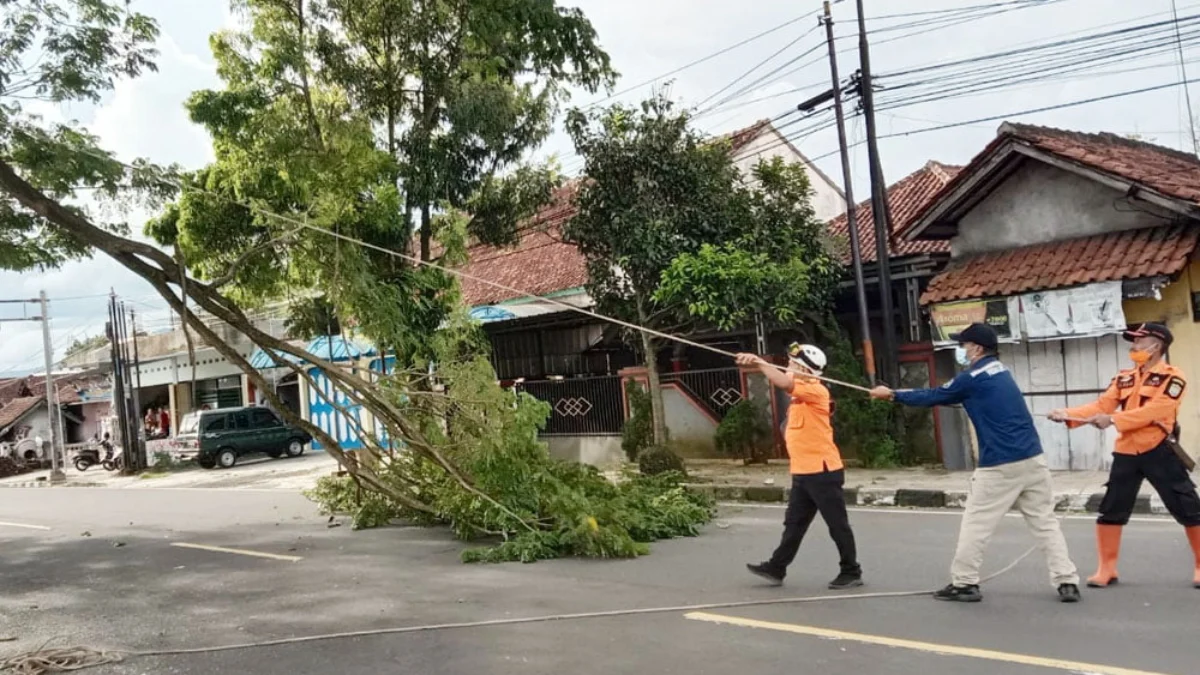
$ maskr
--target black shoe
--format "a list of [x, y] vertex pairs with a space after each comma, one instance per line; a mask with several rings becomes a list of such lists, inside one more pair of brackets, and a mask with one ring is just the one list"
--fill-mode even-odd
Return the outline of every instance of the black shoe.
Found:
[[842, 572], [832, 581], [828, 584], [828, 588], [834, 590], [844, 590], [863, 586], [864, 584], [860, 573], [856, 574]]
[[951, 584], [934, 593], [933, 597], [938, 600], [962, 602], [979, 602], [983, 599], [978, 585], [956, 586]]
[[747, 564], [746, 567], [751, 573], [767, 581], [774, 586], [779, 586], [783, 584], [784, 579], [784, 575], [778, 572], [766, 562], [759, 564]]
[[1075, 603], [1081, 600], [1080, 590], [1076, 584], [1060, 584], [1058, 587], [1058, 594], [1061, 602], [1066, 603]]

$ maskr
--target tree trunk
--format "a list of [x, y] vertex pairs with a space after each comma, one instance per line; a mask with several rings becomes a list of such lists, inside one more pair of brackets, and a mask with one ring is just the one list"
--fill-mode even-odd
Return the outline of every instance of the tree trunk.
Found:
[[657, 360], [657, 346], [653, 338], [647, 333], [641, 332], [643, 351], [648, 380], [648, 391], [651, 402], [653, 437], [655, 446], [664, 446], [667, 440], [667, 431], [664, 406]]

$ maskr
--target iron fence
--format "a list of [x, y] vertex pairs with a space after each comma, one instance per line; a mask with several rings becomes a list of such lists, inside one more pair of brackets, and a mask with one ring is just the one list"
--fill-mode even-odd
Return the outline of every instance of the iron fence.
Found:
[[625, 420], [621, 378], [617, 376], [526, 382], [518, 386], [519, 390], [551, 405], [551, 413], [542, 436], [560, 435], [620, 435]]
[[737, 367], [718, 369], [663, 373], [660, 378], [663, 383], [673, 383], [696, 403], [704, 407], [719, 420], [723, 418], [730, 408], [744, 398], [741, 373]]

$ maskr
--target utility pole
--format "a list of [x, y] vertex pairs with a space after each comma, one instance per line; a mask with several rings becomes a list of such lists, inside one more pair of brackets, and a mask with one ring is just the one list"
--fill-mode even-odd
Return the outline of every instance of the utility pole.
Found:
[[61, 420], [61, 413], [56, 404], [56, 390], [53, 377], [53, 345], [50, 337], [49, 324], [48, 297], [43, 289], [37, 299], [17, 300], [5, 300], [0, 302], [4, 304], [39, 304], [41, 316], [6, 319], [0, 319], [0, 322], [33, 321], [40, 321], [42, 326], [45, 372], [44, 384], [48, 418], [48, 430], [51, 460], [51, 482], [61, 482], [66, 479], [60, 464], [60, 456], [62, 451]]
[[834, 106], [839, 143], [845, 196], [847, 207], [846, 212], [860, 328], [862, 339], [864, 365], [871, 385], [876, 384], [876, 366], [868, 310], [860, 246], [859, 227], [847, 141], [841, 85], [834, 38], [831, 3], [825, 0], [823, 22], [826, 29]]
[[883, 335], [882, 373], [885, 381], [892, 386], [897, 386], [899, 377], [897, 358], [895, 318], [892, 297], [889, 251], [890, 229], [890, 213], [887, 197], [887, 187], [883, 175], [878, 149], [872, 77], [864, 8], [864, 0], [857, 0], [861, 78], [861, 95], [866, 129], [872, 191], [872, 207], [875, 229], [878, 275]]
[[50, 335], [49, 324], [48, 299], [44, 290], [39, 295], [44, 351], [44, 359], [46, 372], [44, 385], [46, 389], [47, 408], [49, 417], [49, 435], [51, 450], [51, 482], [60, 482], [66, 479], [60, 465], [61, 441], [58, 432], [58, 419], [61, 413], [56, 404], [56, 390], [53, 377], [53, 348]]

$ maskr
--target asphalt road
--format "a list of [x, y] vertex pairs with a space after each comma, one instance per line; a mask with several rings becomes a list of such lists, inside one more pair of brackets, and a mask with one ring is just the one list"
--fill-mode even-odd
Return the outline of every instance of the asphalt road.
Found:
[[[688, 606], [831, 595], [824, 585], [836, 572], [836, 555], [820, 523], [816, 523], [784, 588], [766, 588], [743, 571], [743, 563], [763, 559], [778, 538], [781, 508], [729, 508], [702, 537], [658, 543], [649, 557], [624, 561], [556, 561], [531, 565], [467, 566], [457, 561], [463, 545], [443, 531], [403, 527], [355, 533], [347, 526], [332, 528], [303, 497], [279, 491], [70, 489], [0, 489], [0, 635], [18, 638], [0, 645], [0, 656], [24, 652], [46, 644], [137, 650], [196, 648], [337, 632], [501, 620], [566, 614], [664, 609], [660, 612], [506, 625], [462, 627], [171, 657], [144, 657], [84, 672], [107, 674], [249, 672], [261, 674], [414, 672], [427, 674], [565, 672], [594, 675], [617, 672], [887, 675], [971, 672], [976, 675], [1070, 672], [1191, 675], [1200, 671], [1200, 651], [1195, 648], [1200, 592], [1191, 588], [1191, 558], [1181, 529], [1170, 520], [1140, 519], [1127, 530], [1120, 588], [1085, 592], [1081, 605], [1058, 604], [1038, 553], [986, 587], [981, 605], [940, 604], [925, 597], [856, 599], [699, 609]], [[876, 511], [852, 513], [870, 592], [930, 589], [943, 585], [957, 530], [959, 514]], [[988, 552], [989, 569], [1001, 568], [1032, 545], [1020, 519], [1009, 518]], [[1064, 525], [1076, 562], [1086, 576], [1095, 564], [1090, 518], [1075, 518]]]

